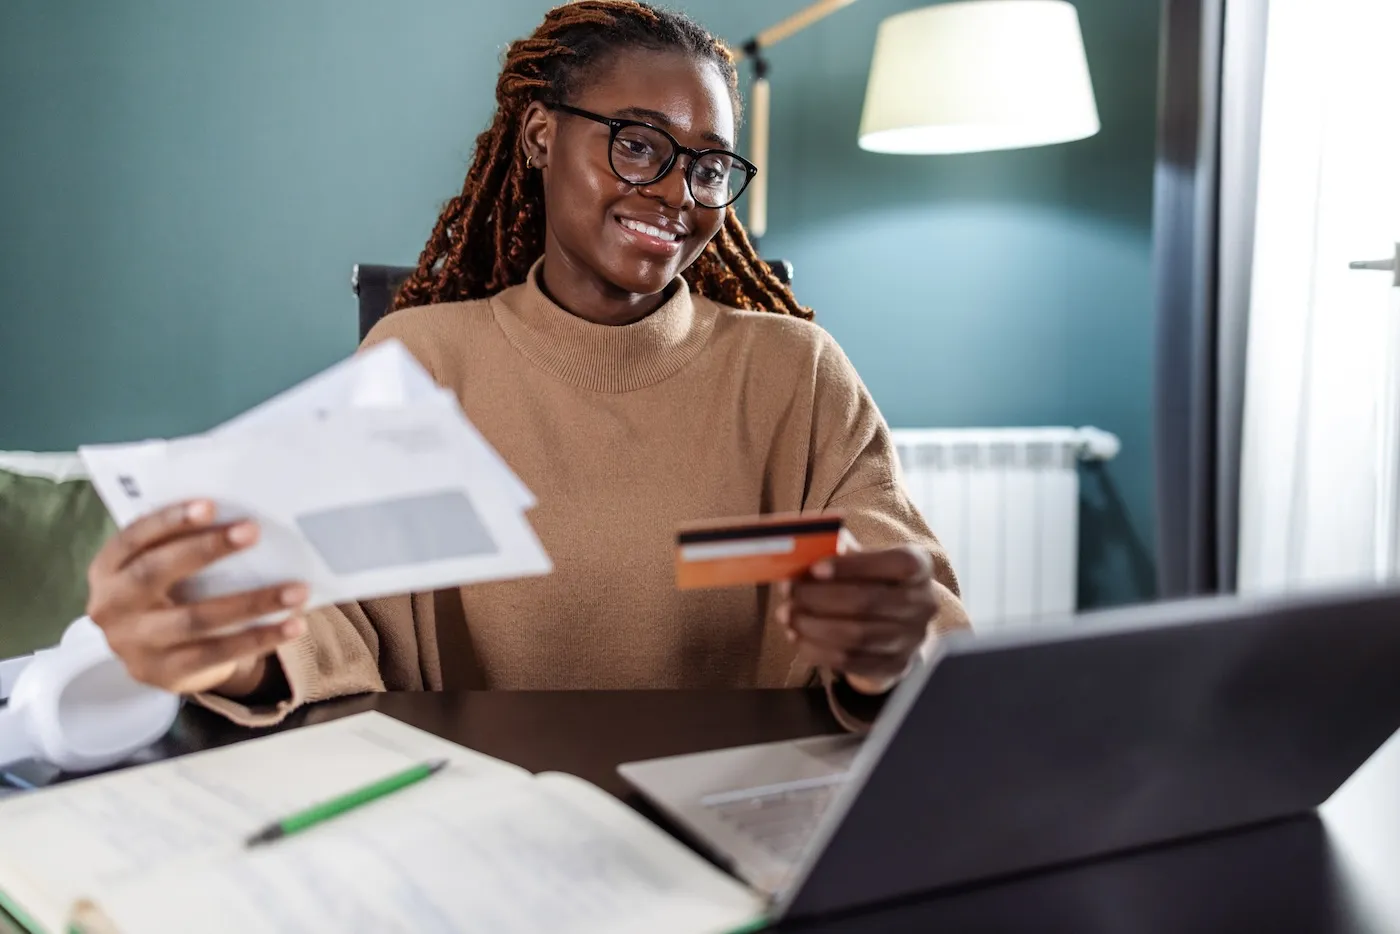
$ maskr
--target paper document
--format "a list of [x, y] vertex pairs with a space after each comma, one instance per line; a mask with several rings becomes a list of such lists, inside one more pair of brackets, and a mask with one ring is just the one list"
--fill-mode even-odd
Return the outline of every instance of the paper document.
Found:
[[495, 934], [656, 934], [723, 934], [751, 921], [762, 909], [761, 899], [704, 862], [605, 793], [569, 775], [548, 774], [531, 781], [478, 779], [450, 769], [416, 787], [345, 815], [287, 843], [232, 855], [214, 850], [193, 859], [158, 866], [122, 884], [91, 890], [90, 909], [77, 916], [105, 921], [81, 927], [92, 931], [223, 934], [266, 931], [338, 934], [349, 931], [450, 934], [479, 931]]
[[[400, 408], [415, 404], [440, 405], [454, 412], [460, 411], [458, 402], [451, 392], [437, 385], [412, 355], [397, 341], [388, 341], [362, 354], [346, 359], [214, 429], [214, 433], [233, 434], [285, 420], [358, 408]], [[473, 454], [482, 458], [487, 468], [497, 473], [502, 484], [522, 510], [536, 506], [535, 498], [470, 421], [463, 419], [463, 428], [472, 438]]]
[[299, 579], [310, 587], [308, 607], [547, 573], [552, 567], [524, 514], [536, 500], [462, 412], [455, 397], [438, 386], [401, 344], [392, 340], [341, 363], [206, 434], [178, 439], [79, 448], [95, 487], [120, 527], [160, 507], [197, 497], [215, 501], [221, 521], [252, 517], [260, 524], [261, 538], [253, 548], [219, 561], [188, 582], [185, 599], [203, 599]]
[[[485, 931], [494, 934], [720, 934], [753, 922], [767, 910], [767, 901], [695, 854], [625, 804], [581, 779], [553, 772], [536, 777], [513, 765], [464, 748], [372, 712], [64, 785], [0, 803], [0, 901], [30, 917], [37, 931], [94, 934], [239, 934], [272, 930], [284, 934], [413, 934]], [[267, 823], [435, 758], [449, 760], [442, 772], [269, 845], [248, 848], [247, 836]]]
[[518, 767], [435, 737], [375, 711], [339, 720], [61, 786], [6, 801], [0, 815], [0, 889], [27, 903], [48, 931], [62, 932], [69, 905], [92, 891], [138, 879], [160, 864], [185, 865], [205, 852], [239, 850], [248, 834], [263, 824], [424, 761], [446, 758], [459, 779], [525, 778], [529, 774]]

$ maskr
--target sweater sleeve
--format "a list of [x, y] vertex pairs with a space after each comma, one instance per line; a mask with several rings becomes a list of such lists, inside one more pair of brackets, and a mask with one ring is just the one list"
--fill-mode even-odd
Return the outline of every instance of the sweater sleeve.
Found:
[[[248, 727], [274, 725], [300, 706], [341, 696], [387, 690], [383, 666], [412, 669], [417, 647], [400, 643], [411, 642], [416, 631], [415, 615], [431, 608], [410, 595], [320, 608], [307, 614], [307, 632], [276, 650], [290, 690], [289, 696], [272, 704], [255, 708], [216, 694], [197, 694], [191, 699], [241, 725]], [[383, 317], [357, 349], [358, 354], [390, 338], [403, 339], [403, 315]], [[430, 373], [435, 373], [430, 346], [414, 340], [409, 348]], [[422, 684], [394, 684], [396, 688], [412, 689]], [[393, 680], [413, 682], [412, 676]], [[408, 665], [395, 664], [403, 656]]]
[[[970, 628], [969, 619], [960, 599], [958, 581], [946, 553], [905, 491], [891, 435], [881, 413], [847, 357], [830, 337], [823, 334], [816, 365], [808, 487], [804, 503], [804, 512], [840, 511], [859, 548], [870, 551], [912, 544], [929, 552], [940, 605], [920, 655], [926, 658], [939, 632]], [[837, 719], [849, 730], [868, 729], [883, 699], [859, 694], [827, 670], [820, 674]]]
[[214, 693], [193, 695], [193, 700], [242, 726], [257, 727], [275, 725], [300, 706], [341, 696], [386, 690], [380, 668], [381, 630], [413, 632], [411, 597], [402, 597], [325, 607], [307, 614], [307, 631], [300, 637], [280, 646], [276, 654], [290, 689], [288, 696], [268, 705], [254, 707]]

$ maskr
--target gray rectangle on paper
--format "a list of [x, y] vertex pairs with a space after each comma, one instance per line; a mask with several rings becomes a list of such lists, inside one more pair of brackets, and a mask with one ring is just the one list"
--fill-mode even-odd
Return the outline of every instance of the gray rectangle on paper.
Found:
[[297, 517], [300, 530], [335, 574], [345, 575], [441, 560], [493, 554], [498, 548], [466, 495], [455, 490], [334, 508]]

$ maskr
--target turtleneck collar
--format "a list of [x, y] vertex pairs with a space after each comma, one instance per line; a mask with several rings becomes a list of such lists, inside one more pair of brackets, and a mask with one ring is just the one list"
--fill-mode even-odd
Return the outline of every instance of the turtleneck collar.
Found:
[[671, 377], [700, 353], [714, 327], [716, 312], [707, 302], [697, 306], [685, 281], [680, 281], [671, 298], [645, 318], [628, 325], [614, 326], [592, 323], [570, 313], [551, 300], [539, 286], [543, 259], [536, 262], [523, 284], [504, 290], [491, 299], [494, 316], [508, 340], [535, 366], [572, 385], [599, 392], [620, 393], [640, 389]]

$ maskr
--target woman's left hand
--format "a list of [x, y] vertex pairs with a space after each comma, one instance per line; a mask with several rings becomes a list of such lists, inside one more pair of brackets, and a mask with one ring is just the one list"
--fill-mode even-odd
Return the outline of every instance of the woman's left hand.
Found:
[[778, 621], [787, 627], [788, 638], [798, 644], [804, 656], [814, 664], [843, 674], [852, 687], [865, 693], [878, 694], [891, 689], [908, 669], [911, 659], [927, 637], [939, 609], [939, 592], [932, 575], [932, 560], [927, 551], [910, 545], [880, 551], [854, 552], [820, 562], [805, 575], [783, 586], [776, 611]]

